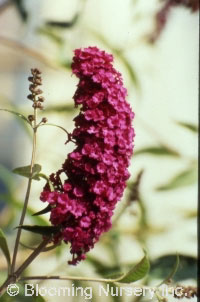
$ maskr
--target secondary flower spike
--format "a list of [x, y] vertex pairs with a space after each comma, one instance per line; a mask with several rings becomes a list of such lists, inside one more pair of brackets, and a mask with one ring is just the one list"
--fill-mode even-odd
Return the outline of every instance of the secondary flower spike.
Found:
[[[134, 115], [129, 105], [126, 100], [127, 91], [123, 86], [121, 74], [115, 70], [112, 64], [113, 60], [113, 56], [95, 47], [90, 47], [83, 49], [76, 49], [73, 59], [72, 68], [73, 73], [79, 78], [78, 86], [74, 96], [75, 106], [80, 105], [80, 112], [78, 116], [74, 118], [75, 124], [75, 128], [71, 135], [71, 139], [75, 142], [76, 148], [67, 157], [61, 169], [54, 174], [51, 174], [50, 179], [54, 187], [54, 191], [51, 191], [47, 183], [41, 194], [41, 201], [46, 201], [52, 206], [51, 211], [50, 220], [53, 225], [60, 227], [60, 231], [54, 237], [54, 241], [57, 242], [62, 240], [66, 243], [70, 243], [71, 247], [70, 251], [73, 257], [69, 264], [77, 264], [80, 260], [85, 259], [85, 253], [89, 251], [99, 239], [100, 235], [104, 232], [109, 230], [111, 226], [111, 219], [116, 203], [121, 199], [124, 190], [126, 186], [126, 182], [130, 175], [127, 169], [130, 163], [130, 159], [133, 151], [133, 146], [134, 130], [132, 126], [132, 122]], [[61, 172], [66, 175], [66, 181], [62, 184], [60, 177]]]

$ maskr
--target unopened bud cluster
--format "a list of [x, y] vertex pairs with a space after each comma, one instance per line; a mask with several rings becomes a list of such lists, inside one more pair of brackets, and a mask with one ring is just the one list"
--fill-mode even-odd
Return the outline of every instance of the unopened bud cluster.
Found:
[[[31, 74], [33, 75], [28, 78], [28, 79], [31, 83], [29, 87], [30, 92], [32, 92], [26, 97], [29, 99], [32, 101], [33, 101], [33, 108], [35, 109], [37, 108], [41, 110], [43, 109], [43, 105], [42, 104], [44, 101], [44, 97], [40, 95], [44, 92], [37, 86], [41, 86], [42, 84], [41, 72], [36, 68], [33, 69], [31, 69]], [[31, 115], [29, 119], [30, 121], [31, 119]]]

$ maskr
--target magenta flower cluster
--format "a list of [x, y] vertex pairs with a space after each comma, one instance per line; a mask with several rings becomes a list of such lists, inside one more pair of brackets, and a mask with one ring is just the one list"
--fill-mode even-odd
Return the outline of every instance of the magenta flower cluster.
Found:
[[[116, 203], [121, 199], [129, 175], [128, 168], [133, 150], [133, 146], [134, 130], [132, 126], [132, 122], [134, 115], [126, 99], [127, 92], [123, 85], [121, 74], [114, 69], [112, 64], [113, 60], [113, 56], [95, 47], [90, 47], [83, 49], [76, 49], [72, 65], [72, 71], [79, 79], [78, 87], [74, 96], [75, 106], [81, 105], [79, 115], [74, 119], [75, 123], [75, 128], [70, 138], [75, 142], [76, 147], [74, 151], [69, 154], [61, 169], [49, 177], [55, 189], [52, 193], [48, 183], [41, 194], [41, 201], [47, 201], [51, 206], [50, 222], [55, 226], [59, 226], [60, 230], [54, 237], [54, 242], [62, 240], [67, 243], [71, 243], [71, 251], [73, 258], [69, 263], [74, 264], [85, 258], [85, 253], [91, 249], [98, 240], [102, 233], [109, 230], [111, 226], [111, 219]], [[67, 177], [63, 185], [60, 179], [60, 173], [64, 173]]]

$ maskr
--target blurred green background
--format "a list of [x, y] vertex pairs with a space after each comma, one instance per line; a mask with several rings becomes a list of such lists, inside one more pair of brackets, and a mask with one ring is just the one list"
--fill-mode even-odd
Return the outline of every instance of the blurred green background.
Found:
[[[131, 176], [123, 198], [117, 206], [111, 231], [103, 235], [85, 260], [76, 267], [68, 267], [67, 262], [70, 258], [69, 247], [64, 244], [51, 252], [40, 255], [26, 272], [26, 274], [54, 274], [104, 277], [116, 272], [123, 271], [141, 259], [145, 248], [152, 264], [149, 276], [144, 280], [143, 284], [156, 284], [163, 280], [172, 269], [177, 252], [180, 256], [180, 266], [174, 277], [175, 282], [188, 285], [196, 285], [197, 229], [197, 174], [198, 92], [198, 13], [194, 13], [182, 6], [172, 8], [166, 25], [158, 39], [153, 43], [149, 43], [149, 37], [156, 31], [155, 15], [162, 7], [164, 1], [152, 0], [58, 0], [32, 0], [20, 1], [0, 1], [0, 107], [17, 111], [26, 115], [31, 114], [32, 107], [27, 98], [29, 84], [27, 80], [31, 68], [36, 67], [42, 71], [45, 109], [40, 115], [47, 117], [49, 122], [63, 126], [70, 132], [73, 128], [73, 119], [77, 114], [72, 98], [76, 88], [77, 80], [72, 74], [70, 67], [74, 49], [80, 47], [97, 46], [114, 55], [115, 60], [114, 65], [123, 75], [124, 83], [128, 90], [128, 99], [135, 113], [134, 125], [136, 134], [135, 141], [135, 151], [130, 168]], [[15, 167], [29, 165], [31, 157], [31, 131], [20, 119], [0, 110], [0, 227], [6, 232], [11, 252], [13, 247], [16, 231], [12, 229], [18, 224], [27, 183], [26, 179], [11, 173]], [[37, 162], [43, 166], [42, 171], [47, 175], [59, 169], [67, 155], [73, 148], [72, 144], [64, 145], [66, 138], [65, 133], [54, 127], [41, 127], [38, 133]], [[45, 181], [33, 182], [26, 224], [48, 224], [48, 214], [38, 217], [30, 217], [33, 213], [41, 210], [45, 206], [38, 200]], [[24, 231], [21, 243], [33, 247], [39, 243], [41, 237]], [[107, 297], [104, 301], [149, 301], [148, 297]], [[0, 251], [0, 278], [1, 284], [6, 275], [6, 262]], [[18, 264], [31, 252], [22, 246], [18, 255]], [[48, 302], [54, 301], [55, 297], [43, 297]], [[67, 298], [56, 297], [57, 301], [66, 301]], [[67, 301], [80, 301], [76, 298], [69, 297]], [[46, 285], [55, 285], [55, 281], [47, 281]], [[21, 296], [20, 301], [33, 301]], [[97, 294], [93, 301], [101, 301]], [[6, 296], [3, 301], [14, 301]], [[64, 281], [57, 285], [70, 284]], [[87, 283], [95, 289], [96, 285]]]

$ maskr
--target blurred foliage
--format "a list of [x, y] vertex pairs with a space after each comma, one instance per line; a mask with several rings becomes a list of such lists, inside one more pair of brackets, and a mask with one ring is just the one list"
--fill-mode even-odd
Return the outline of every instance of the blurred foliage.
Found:
[[71, 21], [52, 21], [54, 20], [48, 21], [47, 20], [46, 25], [52, 28], [67, 29], [71, 29], [71, 27], [72, 27], [77, 23], [79, 16], [78, 12], [72, 19]]
[[[102, 236], [101, 243], [110, 256], [110, 262], [108, 264], [96, 256], [89, 253], [85, 261], [87, 265], [92, 267], [96, 275], [105, 278], [121, 278], [126, 281], [134, 281], [143, 278], [147, 273], [150, 266], [146, 255], [139, 264], [135, 263], [133, 269], [129, 271], [132, 264], [123, 263], [120, 259], [118, 252], [121, 238], [125, 236], [125, 232], [119, 226], [126, 214], [135, 211], [137, 217], [137, 221], [130, 231], [131, 236], [130, 240], [139, 243], [142, 249], [144, 247], [148, 250], [148, 237], [156, 231], [161, 234], [163, 230], [155, 230], [148, 217], [148, 212], [142, 189], [143, 171], [145, 175], [145, 166], [141, 164], [139, 173], [128, 183], [126, 196], [123, 205], [116, 214], [113, 221], [113, 227], [109, 232]], [[79, 22], [84, 11], [78, 8], [71, 20], [47, 20], [39, 27], [35, 28], [35, 34], [49, 39], [57, 47], [58, 53], [53, 62], [41, 53], [10, 39], [0, 39], [0, 43], [4, 44], [23, 53], [24, 55], [29, 56], [45, 64], [49, 67], [55, 69], [69, 71], [71, 63], [71, 58], [66, 54], [63, 59], [63, 51], [67, 45], [71, 50], [70, 40], [64, 35], [65, 31], [73, 33], [72, 30], [84, 25]], [[160, 141], [156, 134], [150, 128], [147, 123], [145, 131], [155, 138], [155, 144], [151, 144], [138, 149], [134, 153], [134, 158], [145, 156], [155, 158], [162, 157], [166, 157], [170, 160], [183, 161], [186, 167], [171, 176], [164, 184], [157, 186], [156, 190], [163, 194], [168, 191], [177, 189], [186, 188], [197, 183], [197, 162], [195, 158], [188, 159], [182, 152], [181, 145], [179, 150]], [[184, 255], [179, 255], [180, 265], [176, 259], [177, 255], [172, 254], [162, 256], [150, 261], [151, 267], [147, 278], [142, 280], [143, 284], [148, 284], [153, 280], [165, 281], [170, 275], [175, 283], [181, 281], [188, 279], [197, 279], [197, 261], [195, 257]], [[18, 200], [16, 193], [19, 179], [14, 175], [2, 164], [0, 164], [0, 181], [1, 185], [0, 200], [0, 225], [4, 230], [5, 236], [11, 236], [11, 229], [17, 225], [15, 218], [19, 216], [23, 206], [22, 200]], [[105, 46], [123, 66], [129, 78], [132, 85], [138, 92], [142, 91], [142, 83], [133, 63], [129, 61], [126, 51], [129, 46], [125, 45], [120, 49], [111, 44], [100, 32], [94, 29], [82, 28], [91, 38], [99, 42]], [[36, 213], [29, 205], [27, 212], [27, 216], [33, 225], [25, 225], [22, 229], [39, 234], [47, 234], [53, 230], [46, 218], [40, 215], [46, 213], [48, 209], [40, 210]], [[63, 114], [74, 114], [77, 110], [71, 100], [65, 103], [55, 100], [55, 104], [46, 106], [45, 112], [49, 114], [54, 114], [58, 117]], [[18, 121], [24, 128], [31, 138], [31, 133], [29, 127], [27, 118], [8, 100], [9, 109], [0, 109], [9, 111], [19, 117]], [[20, 0], [11, 1], [16, 7], [23, 22], [27, 21], [32, 12], [25, 9], [25, 1]], [[190, 131], [192, 135], [197, 135], [198, 131], [198, 126], [194, 124], [183, 121], [175, 121], [176, 126], [186, 131]], [[22, 284], [20, 286], [20, 295], [14, 298], [16, 302], [44, 302], [43, 297], [24, 297]], [[21, 243], [21, 247], [26, 250], [33, 249], [38, 241], [39, 236], [34, 234], [29, 236], [29, 242]], [[9, 263], [8, 249], [4, 235], [0, 234], [0, 246]], [[29, 177], [29, 166], [16, 168], [13, 172], [22, 176]], [[53, 251], [59, 261], [66, 246], [62, 243]], [[36, 180], [46, 179], [46, 175], [42, 173], [39, 165], [37, 165], [35, 174]], [[185, 218], [196, 218], [196, 211], [183, 213]], [[5, 294], [0, 300], [0, 302], [10, 302], [14, 299]], [[81, 281], [73, 281], [75, 286], [85, 286], [86, 283]], [[119, 302], [123, 302], [123, 297], [117, 296], [112, 298], [113, 301]], [[77, 275], [85, 275], [85, 270], [76, 271]], [[1, 279], [5, 277], [5, 268], [0, 275]], [[93, 301], [101, 301], [96, 294]], [[140, 1], [132, 0], [133, 7]], [[46, 252], [50, 252], [55, 246], [50, 246]], [[140, 297], [135, 297], [134, 302], [142, 300]], [[128, 276], [121, 273], [125, 271], [128, 272]], [[60, 267], [56, 267], [57, 274]], [[4, 108], [5, 103], [1, 99]], [[9, 212], [9, 216], [4, 214]], [[78, 300], [74, 297], [74, 302]]]
[[[184, 255], [179, 255], [179, 259], [180, 263], [178, 268], [176, 272], [173, 277], [174, 282], [179, 282], [184, 280], [187, 279], [192, 279], [196, 280], [197, 278], [197, 259], [193, 257]], [[151, 268], [149, 276], [149, 278], [158, 279], [163, 279], [171, 272], [171, 268], [173, 267], [176, 257], [176, 255], [167, 255], [160, 257], [155, 260], [151, 262]]]
[[12, 0], [17, 9], [18, 12], [21, 18], [24, 22], [26, 22], [28, 18], [28, 13], [24, 6], [24, 0]]
[[196, 134], [198, 133], [198, 126], [194, 124], [183, 122], [182, 122], [178, 121], [180, 122], [176, 122], [177, 124], [191, 131]]
[[176, 175], [167, 183], [158, 187], [157, 188], [158, 191], [162, 191], [171, 190], [179, 188], [181, 188], [192, 185], [196, 183], [198, 178], [197, 164], [191, 166], [187, 169], [181, 172]]
[[174, 276], [176, 273], [178, 269], [180, 264], [179, 256], [177, 253], [176, 258], [176, 260], [173, 267], [172, 268], [171, 272], [169, 273], [161, 283], [160, 285], [165, 284], [169, 284], [167, 283], [171, 282], [172, 278], [174, 278]]
[[166, 147], [167, 146], [150, 146], [138, 150], [134, 152], [134, 156], [142, 154], [145, 154], [157, 156], [171, 156], [178, 157], [179, 155], [179, 153], [178, 152]]

